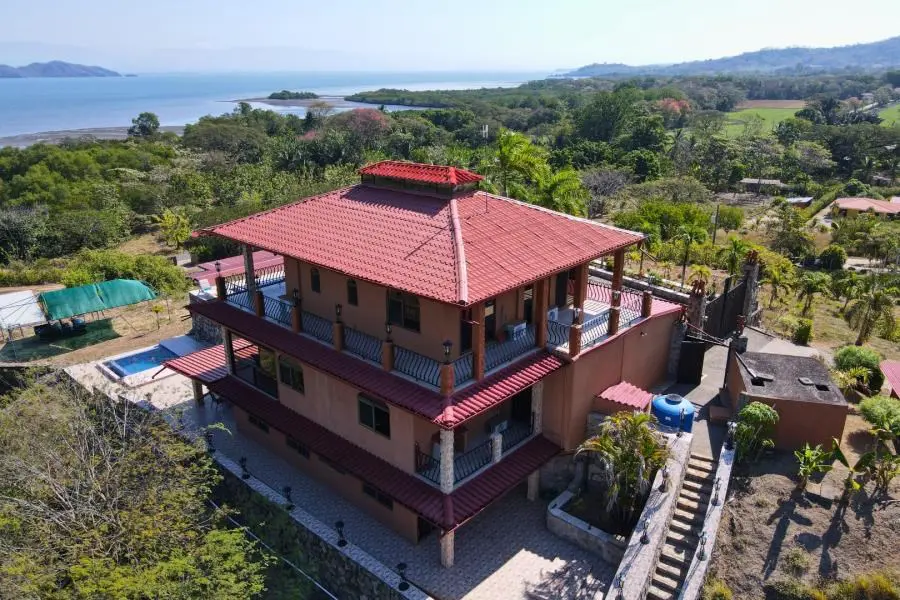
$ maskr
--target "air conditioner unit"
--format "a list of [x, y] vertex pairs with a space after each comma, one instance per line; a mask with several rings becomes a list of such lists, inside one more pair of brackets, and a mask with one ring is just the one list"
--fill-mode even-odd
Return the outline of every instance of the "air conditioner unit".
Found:
[[518, 322], [508, 323], [505, 327], [507, 339], [514, 340], [518, 339], [525, 335], [527, 328], [527, 323], [523, 320]]
[[554, 306], [548, 310], [548, 320], [554, 321], [558, 321], [558, 307]]
[[508, 420], [503, 420], [496, 424], [492, 429], [492, 434], [496, 434], [504, 432], [508, 427]]

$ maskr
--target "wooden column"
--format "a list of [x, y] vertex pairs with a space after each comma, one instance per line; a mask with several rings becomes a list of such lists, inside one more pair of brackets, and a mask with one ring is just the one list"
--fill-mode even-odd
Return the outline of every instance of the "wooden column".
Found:
[[579, 311], [583, 310], [587, 292], [587, 286], [589, 278], [589, 263], [585, 263], [576, 267], [576, 273], [574, 295], [574, 307], [579, 309]]
[[265, 317], [265, 300], [264, 295], [262, 291], [257, 289], [252, 295], [254, 303], [254, 307], [256, 315], [261, 318]]
[[298, 290], [296, 287], [293, 292], [293, 301], [291, 313], [292, 330], [296, 333], [300, 333], [303, 331], [302, 316], [302, 301]]
[[612, 280], [612, 289], [615, 291], [621, 291], [623, 286], [623, 281], [625, 261], [625, 249], [620, 249], [614, 253], [614, 262]]
[[215, 278], [215, 282], [217, 295], [217, 300], [222, 301], [226, 300], [227, 291], [226, 288], [225, 278], [220, 275]]
[[581, 350], [582, 328], [581, 320], [583, 316], [579, 310], [578, 312], [578, 316], [569, 329], [569, 342], [568, 353], [571, 358], [573, 358], [579, 355]]
[[222, 326], [222, 335], [226, 367], [228, 374], [234, 374], [234, 358], [232, 334], [230, 330]]
[[255, 276], [255, 271], [252, 246], [244, 245], [243, 249], [243, 253], [245, 273], [245, 283], [248, 292], [252, 297], [257, 288]]
[[452, 363], [446, 362], [440, 366], [440, 392], [442, 396], [447, 397], [451, 396], [453, 394], [455, 383], [455, 370]]
[[533, 289], [533, 321], [535, 328], [535, 334], [536, 346], [543, 349], [547, 343], [547, 319], [549, 296], [549, 279], [546, 278], [535, 282]]
[[625, 249], [620, 249], [614, 253], [614, 261], [612, 282], [611, 306], [610, 310], [608, 328], [608, 335], [612, 336], [618, 332], [620, 322], [621, 308], [621, 292], [623, 285], [623, 280], [625, 260]]
[[201, 381], [194, 379], [196, 380], [192, 380], [193, 395], [195, 402], [199, 405], [204, 405], [203, 396], [203, 385]]
[[651, 316], [652, 311], [653, 293], [649, 290], [644, 290], [642, 297], [642, 305], [641, 316], [645, 318]]
[[482, 302], [472, 306], [471, 310], [472, 316], [472, 344], [473, 376], [476, 381], [483, 379], [485, 370], [485, 327], [484, 323], [485, 319], [485, 304]]

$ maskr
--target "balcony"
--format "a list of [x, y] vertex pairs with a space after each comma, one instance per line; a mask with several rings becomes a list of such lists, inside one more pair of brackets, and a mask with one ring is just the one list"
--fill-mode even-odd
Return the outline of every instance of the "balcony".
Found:
[[[487, 436], [473, 443], [469, 443], [466, 452], [454, 453], [454, 485], [468, 478], [494, 462], [494, 442], [491, 436]], [[435, 485], [440, 485], [441, 460], [439, 444], [434, 444], [430, 454], [423, 452], [417, 443], [415, 450], [415, 465], [416, 473]], [[500, 434], [501, 457], [516, 448], [532, 436], [533, 432], [533, 427], [532, 423], [511, 420], [506, 427]]]
[[[592, 279], [587, 286], [587, 295], [582, 313], [581, 350], [589, 349], [608, 337], [612, 289], [606, 284]], [[257, 271], [258, 289], [263, 293], [263, 306], [265, 319], [291, 329], [293, 304], [286, 294], [283, 267], [271, 267]], [[485, 346], [485, 373], [489, 373], [537, 350], [534, 325], [525, 325], [509, 335], [504, 340], [487, 342]], [[440, 388], [440, 374], [442, 362], [395, 344], [393, 365], [396, 373], [434, 388]], [[568, 354], [570, 335], [576, 311], [570, 306], [552, 310], [547, 325], [547, 349]], [[344, 351], [376, 364], [382, 365], [382, 339], [350, 327], [344, 324]], [[333, 321], [302, 310], [302, 334], [313, 338], [324, 344], [333, 345]], [[245, 285], [243, 274], [226, 279], [226, 302], [243, 310], [255, 313], [255, 302]], [[642, 296], [638, 293], [622, 290], [619, 329], [624, 329], [641, 316]], [[453, 361], [454, 373], [454, 387], [458, 389], [474, 381], [473, 355], [466, 353]]]

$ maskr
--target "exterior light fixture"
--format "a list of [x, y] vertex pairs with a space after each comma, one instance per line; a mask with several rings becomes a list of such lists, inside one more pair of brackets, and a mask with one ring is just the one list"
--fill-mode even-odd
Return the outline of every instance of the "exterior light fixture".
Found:
[[389, 321], [385, 323], [385, 331], [388, 338], [389, 340], [392, 333], [392, 326], [390, 322]]
[[342, 312], [342, 305], [338, 302], [335, 306], [335, 310], [337, 319], [340, 320]]
[[398, 586], [399, 591], [406, 591], [409, 589], [410, 585], [406, 576], [407, 564], [402, 562], [396, 567], [401, 579], [401, 581]]
[[215, 263], [215, 268], [217, 275], [220, 275], [221, 273], [221, 262], [217, 260]]
[[283, 495], [287, 502], [286, 510], [289, 511], [293, 510], [294, 506], [291, 497], [292, 489], [290, 485], [285, 485], [282, 490]]
[[344, 523], [341, 519], [335, 523], [335, 528], [338, 532], [339, 538], [337, 543], [338, 547], [345, 547], [348, 543], [344, 536]]
[[445, 340], [443, 343], [443, 349], [445, 361], [449, 363], [449, 359], [452, 347], [452, 340]]
[[299, 302], [300, 298], [300, 294], [299, 289], [295, 287], [292, 292], [292, 296], [295, 304]]
[[648, 527], [648, 523], [645, 517], [642, 524], [642, 533], [640, 539], [641, 544], [645, 545], [649, 543]]
[[670, 475], [668, 466], [664, 464], [661, 474], [661, 485], [659, 489], [660, 492], [667, 492], [668, 480]]

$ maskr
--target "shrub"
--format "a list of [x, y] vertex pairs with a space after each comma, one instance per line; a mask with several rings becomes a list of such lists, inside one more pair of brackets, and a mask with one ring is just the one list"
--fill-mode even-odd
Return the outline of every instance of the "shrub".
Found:
[[713, 578], [706, 582], [703, 589], [702, 598], [704, 600], [732, 600], [732, 592], [725, 582], [719, 579]]
[[835, 244], [831, 244], [820, 253], [819, 258], [822, 268], [833, 271], [842, 269], [847, 259], [847, 252], [843, 247]]
[[871, 424], [876, 427], [883, 429], [892, 430], [895, 428], [900, 428], [900, 400], [884, 396], [876, 396], [862, 401], [859, 408], [864, 418]]
[[803, 548], [796, 547], [789, 550], [784, 557], [784, 565], [787, 572], [798, 577], [808, 571], [810, 566], [810, 556]]
[[809, 344], [812, 339], [812, 327], [813, 323], [811, 319], [799, 319], [799, 322], [793, 332], [792, 338], [794, 343], [805, 346]]
[[869, 388], [876, 391], [881, 389], [884, 382], [884, 378], [879, 365], [881, 358], [880, 354], [872, 349], [858, 346], [845, 346], [837, 351], [834, 358], [835, 366], [840, 370], [845, 371], [855, 367], [864, 367], [868, 369], [870, 373], [869, 378]]
[[850, 580], [837, 583], [828, 590], [827, 596], [828, 600], [900, 600], [900, 584], [896, 576], [884, 573], [876, 572], [867, 574], [858, 575]]
[[135, 279], [147, 282], [163, 294], [176, 294], [187, 290], [187, 280], [180, 268], [173, 265], [163, 257], [146, 255], [135, 256], [115, 250], [85, 250], [78, 253], [69, 264], [63, 275], [62, 282], [69, 287], [119, 278]]
[[737, 427], [735, 432], [736, 450], [736, 459], [740, 462], [748, 459], [755, 460], [763, 448], [775, 446], [772, 437], [779, 418], [778, 413], [771, 407], [760, 402], [754, 401], [742, 408], [737, 417]]

